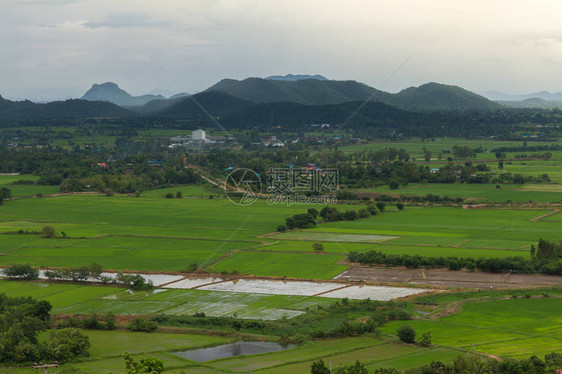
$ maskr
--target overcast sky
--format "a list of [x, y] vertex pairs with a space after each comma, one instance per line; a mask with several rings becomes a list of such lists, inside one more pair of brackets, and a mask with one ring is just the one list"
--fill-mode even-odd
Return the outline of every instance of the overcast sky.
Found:
[[79, 97], [94, 83], [113, 82], [134, 95], [152, 92], [175, 93], [183, 90], [150, 56], [154, 57], [188, 92], [199, 92], [223, 78], [263, 77], [278, 74], [321, 74], [331, 79], [361, 81], [377, 88], [413, 53], [412, 58], [383, 89], [391, 92], [432, 81], [460, 86], [473, 91], [499, 90], [508, 93], [527, 93], [541, 90], [562, 91], [562, 2], [552, 1], [402, 0], [341, 0], [258, 0], [0, 0], [0, 94], [6, 98], [46, 99]]

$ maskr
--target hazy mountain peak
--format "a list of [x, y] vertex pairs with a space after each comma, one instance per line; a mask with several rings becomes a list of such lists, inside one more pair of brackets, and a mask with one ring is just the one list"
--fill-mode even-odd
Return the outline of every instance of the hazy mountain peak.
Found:
[[136, 106], [143, 105], [153, 100], [161, 99], [165, 99], [165, 97], [161, 95], [151, 95], [133, 96], [121, 88], [116, 84], [112, 82], [107, 82], [100, 84], [93, 84], [91, 88], [81, 97], [81, 99], [91, 101], [107, 101], [122, 106]]

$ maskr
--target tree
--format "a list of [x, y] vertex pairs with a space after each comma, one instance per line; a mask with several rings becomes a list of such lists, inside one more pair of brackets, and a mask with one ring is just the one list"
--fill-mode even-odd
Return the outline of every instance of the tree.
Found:
[[64, 329], [51, 331], [46, 345], [48, 353], [51, 358], [61, 361], [71, 360], [78, 356], [87, 357], [89, 353], [90, 344], [88, 336], [75, 328], [66, 328]]
[[414, 329], [411, 326], [407, 325], [403, 325], [397, 330], [397, 334], [400, 340], [406, 343], [412, 344], [415, 343], [415, 339], [416, 333]]
[[396, 203], [396, 206], [398, 210], [402, 211], [404, 208], [404, 204], [400, 202]]
[[54, 238], [55, 236], [55, 229], [54, 227], [50, 225], [43, 226], [43, 227], [40, 235], [44, 238]]
[[311, 208], [307, 210], [308, 214], [309, 214], [315, 218], [313, 219], [316, 219], [319, 213], [316, 209], [312, 208]]
[[392, 180], [391, 182], [390, 180], [389, 187], [390, 189], [395, 190], [399, 188], [399, 184], [396, 180]]
[[377, 202], [376, 205], [378, 209], [381, 213], [384, 212], [386, 205], [385, 203], [381, 201], [382, 202]]
[[132, 356], [128, 352], [124, 352], [123, 356], [126, 366], [126, 374], [161, 374], [164, 370], [164, 364], [161, 360], [154, 358], [141, 358], [139, 362], [135, 362]]
[[335, 370], [334, 369], [334, 374], [368, 374], [368, 370], [364, 364], [357, 360], [354, 365], [344, 366], [340, 367]]
[[1, 189], [0, 187], [0, 205], [2, 205], [3, 201], [11, 197], [11, 190], [6, 187], [2, 187]]
[[313, 246], [314, 252], [323, 252], [324, 250], [323, 244], [321, 243], [314, 243]]
[[425, 147], [423, 149], [424, 154], [424, 158], [426, 162], [429, 162], [431, 160], [432, 152]]
[[418, 344], [423, 347], [427, 347], [431, 346], [432, 342], [431, 341], [431, 333], [430, 331], [426, 331], [420, 338], [419, 337]]
[[180, 198], [181, 200], [182, 196], [182, 192], [181, 191], [177, 191], [175, 196], [176, 198]]
[[311, 374], [329, 374], [331, 373], [330, 369], [326, 366], [323, 360], [318, 360], [320, 361], [315, 361], [311, 366]]
[[2, 273], [6, 276], [10, 278], [19, 278], [23, 279], [30, 280], [38, 279], [39, 274], [39, 270], [33, 267], [29, 264], [13, 264], [8, 267], [2, 270]]

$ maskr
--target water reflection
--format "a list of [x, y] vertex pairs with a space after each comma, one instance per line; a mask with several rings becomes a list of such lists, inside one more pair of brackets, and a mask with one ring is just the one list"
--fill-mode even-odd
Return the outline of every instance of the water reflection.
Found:
[[295, 346], [293, 345], [283, 346], [277, 343], [271, 342], [238, 342], [229, 344], [208, 348], [176, 352], [173, 354], [196, 361], [205, 361], [242, 355], [265, 353], [289, 349]]

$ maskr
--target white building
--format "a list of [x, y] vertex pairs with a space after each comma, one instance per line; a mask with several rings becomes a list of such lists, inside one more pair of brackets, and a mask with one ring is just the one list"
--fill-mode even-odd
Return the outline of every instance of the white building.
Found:
[[204, 130], [194, 130], [192, 133], [192, 139], [195, 140], [204, 140], [206, 139], [206, 135]]

